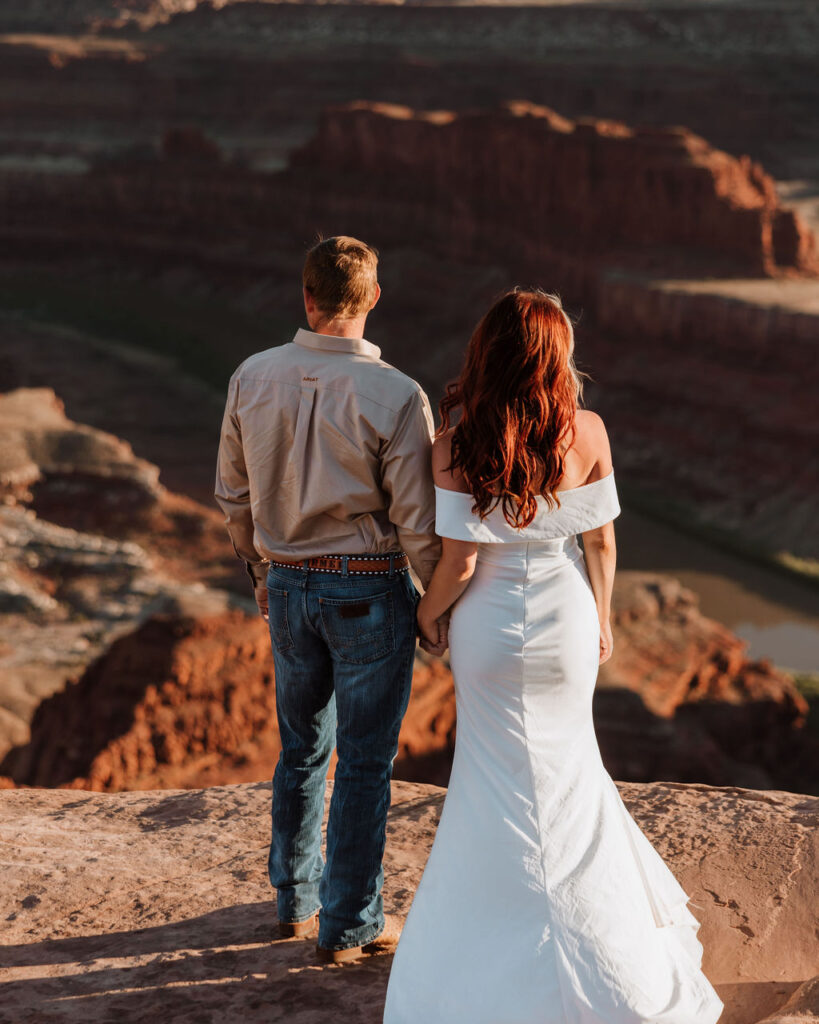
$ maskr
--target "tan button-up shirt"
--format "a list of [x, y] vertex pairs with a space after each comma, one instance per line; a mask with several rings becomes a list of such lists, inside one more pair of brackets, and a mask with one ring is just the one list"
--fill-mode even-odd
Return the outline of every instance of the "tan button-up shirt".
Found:
[[320, 335], [300, 328], [292, 342], [253, 355], [239, 366], [230, 381], [220, 440], [215, 491], [235, 549], [257, 582], [262, 580], [266, 561], [275, 555], [298, 559], [327, 554], [379, 554], [404, 549], [424, 587], [428, 583], [441, 550], [435, 531], [435, 500], [430, 458], [433, 421], [427, 397], [418, 384], [380, 359], [380, 349], [365, 340]]

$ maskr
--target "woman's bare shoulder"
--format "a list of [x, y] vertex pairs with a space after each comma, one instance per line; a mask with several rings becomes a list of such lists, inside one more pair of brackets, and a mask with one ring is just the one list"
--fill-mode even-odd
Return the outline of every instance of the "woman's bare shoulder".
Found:
[[595, 437], [606, 436], [606, 430], [604, 422], [600, 415], [593, 411], [588, 409], [578, 409], [575, 415], [575, 428], [578, 434], [590, 440]]
[[577, 411], [574, 422], [575, 432], [572, 448], [586, 471], [584, 482], [589, 483], [608, 475], [612, 469], [612, 459], [609, 439], [603, 419], [595, 412], [586, 409]]
[[468, 493], [462, 473], [456, 468], [453, 472], [450, 468], [452, 453], [452, 438], [455, 427], [448, 429], [444, 434], [435, 437], [432, 448], [432, 464], [433, 478], [435, 485], [443, 489]]

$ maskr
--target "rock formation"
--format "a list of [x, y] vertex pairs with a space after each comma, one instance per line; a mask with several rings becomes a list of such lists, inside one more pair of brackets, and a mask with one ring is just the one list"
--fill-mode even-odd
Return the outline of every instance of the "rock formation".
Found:
[[[7, 753], [0, 770], [19, 784], [102, 790], [183, 787], [268, 778], [279, 753], [272, 661], [266, 627], [258, 617], [217, 605], [214, 591], [209, 599], [187, 593], [150, 617], [116, 638], [84, 672], [38, 705], [31, 721], [30, 735]], [[693, 595], [670, 578], [622, 572], [614, 590], [616, 654], [602, 670], [594, 705], [597, 732], [606, 766], [615, 778], [630, 780], [661, 779], [804, 789], [816, 785], [817, 740], [803, 728], [808, 706], [788, 676], [767, 664], [748, 661], [742, 643], [723, 627], [699, 614]], [[401, 730], [395, 776], [412, 781], [447, 783], [457, 731], [451, 673], [443, 662], [418, 655], [410, 705]]]
[[325, 111], [315, 138], [292, 157], [292, 174], [322, 183], [322, 172], [357, 184], [343, 195], [356, 217], [374, 223], [384, 220], [414, 236], [421, 210], [436, 212], [423, 226], [440, 243], [463, 254], [487, 247], [543, 264], [566, 265], [559, 278], [586, 273], [577, 260], [597, 265], [614, 251], [621, 258], [632, 250], [695, 250], [700, 262], [720, 252], [732, 258], [739, 273], [771, 274], [780, 269], [816, 272], [819, 268], [813, 235], [794, 213], [780, 206], [772, 178], [747, 158], [735, 159], [683, 128], [635, 130], [622, 123], [588, 119], [576, 123], [545, 107], [517, 101], [499, 110], [456, 115], [453, 111], [417, 112], [405, 107], [360, 103]]
[[[814, 352], [817, 329], [815, 238], [802, 219], [778, 200], [772, 179], [754, 161], [722, 152], [684, 128], [642, 129], [607, 119], [569, 119], [546, 107], [514, 101], [494, 109], [432, 113], [377, 103], [357, 103], [325, 110], [313, 140], [264, 166], [233, 153], [203, 128], [175, 124], [154, 138], [109, 152], [86, 154], [71, 172], [34, 157], [0, 166], [0, 234], [35, 260], [64, 265], [75, 289], [102, 255], [122, 272], [200, 301], [203, 293], [280, 318], [283, 305], [299, 315], [292, 287], [293, 258], [313, 230], [332, 228], [372, 236], [384, 253], [384, 283], [390, 298], [375, 313], [391, 359], [419, 377], [434, 396], [460, 365], [463, 346], [479, 310], [515, 279], [559, 290], [572, 314], [580, 313], [578, 360], [595, 379], [587, 396], [609, 422], [623, 482], [635, 502], [773, 558], [814, 568], [819, 560], [819, 533], [805, 526], [816, 519], [815, 490], [807, 470], [815, 443], [811, 413], [819, 378]], [[227, 325], [202, 359], [196, 345], [183, 349], [191, 366], [223, 382], [248, 349]]]
[[30, 742], [10, 753], [0, 767], [0, 771], [29, 786], [68, 786], [99, 791], [182, 787], [241, 777], [243, 765], [251, 764], [251, 776], [271, 775], [279, 749], [270, 643], [265, 622], [236, 610], [214, 615], [190, 600], [188, 606], [150, 617], [132, 633], [121, 637], [75, 682], [42, 703], [33, 717]]
[[701, 614], [693, 594], [671, 578], [639, 573], [620, 573], [617, 581], [613, 617], [617, 637], [614, 655], [601, 670], [595, 702], [598, 737], [611, 774], [620, 779], [658, 778], [760, 787], [797, 788], [811, 786], [812, 765], [819, 752], [816, 742], [803, 728], [809, 707], [789, 676], [764, 661], [749, 661], [744, 644], [726, 628]]
[[[159, 484], [164, 486], [164, 498], [174, 494], [195, 498], [209, 513], [213, 507], [214, 449], [225, 401], [223, 388], [234, 363], [226, 364], [225, 376], [218, 389], [183, 369], [172, 352], [160, 353], [98, 333], [2, 313], [0, 317], [0, 392], [26, 390], [31, 402], [22, 402], [22, 418], [30, 423], [45, 415], [56, 417], [60, 430], [74, 430], [79, 423], [128, 442], [136, 456], [159, 467]], [[251, 337], [248, 351], [264, 339]], [[144, 323], [153, 319], [153, 312], [147, 310]], [[59, 397], [51, 398], [44, 391], [53, 391]]]
[[819, 975], [800, 986], [784, 1005], [764, 1020], [761, 1024], [809, 1024], [819, 1018]]
[[[5, 168], [0, 176], [0, 195], [7, 199], [4, 229], [30, 238], [42, 252], [49, 237], [54, 248], [64, 243], [69, 226], [75, 247], [172, 255], [224, 262], [224, 251], [212, 247], [242, 233], [234, 259], [249, 270], [269, 246], [269, 233], [275, 229], [281, 241], [304, 233], [304, 225], [330, 217], [360, 224], [359, 233], [382, 237], [384, 243], [424, 244], [457, 259], [541, 268], [573, 299], [593, 300], [602, 264], [663, 273], [733, 276], [818, 272], [815, 236], [797, 214], [780, 203], [772, 178], [747, 157], [733, 158], [684, 128], [634, 129], [623, 123], [589, 118], [575, 123], [546, 107], [520, 101], [474, 113], [428, 112], [379, 103], [354, 103], [324, 110], [315, 137], [291, 155], [287, 170], [271, 174], [225, 159], [219, 145], [196, 128], [168, 130], [155, 149], [124, 151], [89, 164], [84, 172], [58, 175], [29, 166]], [[67, 223], [65, 210], [83, 210], [83, 221]], [[198, 257], [189, 250], [194, 238], [200, 245]]]
[[[0, 612], [0, 761], [11, 748], [28, 742], [30, 722], [41, 702], [77, 679], [120, 635], [132, 633], [147, 617], [158, 613], [218, 615], [251, 603], [205, 586], [203, 580], [230, 580], [235, 558], [226, 542], [220, 514], [184, 497], [168, 492], [158, 481], [158, 467], [134, 456], [131, 447], [112, 435], [69, 421], [54, 393], [46, 389], [22, 389], [0, 397], [0, 494]], [[78, 709], [77, 730], [82, 736], [89, 721], [89, 707]]]
[[[740, 544], [792, 565], [796, 559], [814, 571], [819, 561], [819, 532], [807, 525], [817, 520], [816, 488], [806, 471], [816, 442], [811, 411], [819, 376], [814, 350], [819, 331], [815, 241], [808, 227], [778, 202], [772, 180], [754, 163], [723, 154], [683, 129], [639, 131], [615, 122], [570, 121], [548, 109], [516, 102], [500, 110], [456, 114], [451, 111], [423, 112], [381, 104], [354, 104], [324, 112], [316, 138], [294, 154], [284, 178], [294, 194], [293, 214], [304, 222], [349, 224], [395, 247], [414, 246], [445, 255], [453, 264], [504, 265], [505, 282], [536, 283], [559, 292], [571, 313], [583, 312], [577, 331], [577, 361], [593, 375], [587, 398], [608, 422], [622, 482], [632, 499], [675, 521], [704, 528], [722, 542]], [[730, 281], [748, 275], [779, 275], [779, 280]], [[781, 281], [784, 271], [809, 275], [803, 280]], [[491, 296], [488, 288], [462, 338]], [[791, 237], [787, 257], [774, 239]], [[448, 373], [462, 361], [453, 351]]]
[[0, 453], [0, 499], [5, 505], [29, 508], [41, 519], [73, 530], [100, 533], [110, 538], [136, 541], [151, 549], [168, 569], [187, 581], [198, 579], [225, 560], [223, 519], [216, 510], [168, 491], [159, 481], [160, 467], [135, 456], [129, 443], [93, 427], [75, 423], [65, 415], [63, 404], [50, 388], [20, 389], [0, 396], [0, 429], [4, 441]]
[[124, 522], [134, 530], [158, 504], [161, 496], [158, 467], [135, 457], [129, 445], [118, 438], [67, 420], [61, 401], [47, 389], [33, 390], [22, 389], [0, 396], [0, 428], [3, 438], [3, 448], [0, 452], [0, 498], [28, 504], [45, 518], [79, 528], [105, 527], [110, 533], [121, 529]]
[[[0, 975], [4, 995], [0, 1010], [3, 1024], [91, 1024], [159, 1017], [175, 1024], [210, 1017], [226, 1022], [263, 1022], [283, 1013], [294, 1024], [322, 1024], [335, 1019], [355, 1024], [379, 1023], [391, 958], [379, 957], [341, 968], [316, 965], [310, 940], [279, 940], [276, 931], [275, 899], [266, 877], [270, 786], [259, 784], [179, 792], [97, 795], [55, 791], [24, 790], [0, 793], [0, 838], [4, 852], [4, 884], [0, 893], [0, 914], [4, 922]], [[704, 949], [704, 968], [728, 1007], [721, 1024], [815, 1024], [815, 883], [819, 855], [816, 799], [792, 794], [660, 784], [620, 786], [626, 805], [691, 897]], [[385, 866], [385, 900], [387, 911], [405, 917], [418, 883], [440, 814], [444, 793], [432, 787], [394, 783]]]
[[[99, 790], [198, 785], [269, 778], [278, 753], [272, 662], [266, 630], [250, 600], [203, 587], [234, 561], [219, 515], [164, 489], [156, 466], [138, 457], [119, 438], [69, 420], [54, 393], [46, 389], [20, 389], [0, 397], [0, 482], [6, 504], [0, 507], [0, 603], [4, 612], [0, 637], [0, 774], [24, 785], [69, 786]], [[807, 707], [788, 676], [767, 664], [749, 662], [737, 637], [700, 614], [692, 595], [670, 578], [621, 572], [615, 592], [616, 654], [602, 672], [594, 708], [603, 758], [615, 777], [635, 781], [657, 778], [762, 787], [808, 788], [815, 780], [816, 744], [802, 728]], [[410, 708], [401, 735], [397, 774], [409, 780], [447, 782], [457, 723], [451, 677], [445, 664], [419, 656]]]

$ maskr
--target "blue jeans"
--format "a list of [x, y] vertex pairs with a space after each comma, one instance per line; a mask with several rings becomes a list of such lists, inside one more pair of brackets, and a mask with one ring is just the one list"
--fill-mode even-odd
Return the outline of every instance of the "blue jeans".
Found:
[[[343, 949], [366, 944], [383, 931], [382, 867], [393, 760], [397, 752], [399, 729], [409, 700], [416, 640], [415, 612], [419, 596], [406, 570], [389, 575], [360, 576], [271, 566], [267, 578], [270, 630], [274, 657], [277, 711], [282, 749], [273, 779], [272, 836], [269, 858], [269, 878], [278, 893], [278, 914], [280, 921], [296, 922], [308, 919], [320, 908], [318, 943], [325, 948]], [[320, 852], [326, 772], [334, 744], [339, 754], [327, 828], [326, 865]]]

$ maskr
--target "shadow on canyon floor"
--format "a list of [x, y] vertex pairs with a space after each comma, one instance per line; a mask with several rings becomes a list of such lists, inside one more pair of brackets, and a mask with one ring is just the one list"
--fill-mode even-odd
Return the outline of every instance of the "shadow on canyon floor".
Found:
[[76, 962], [84, 962], [126, 954], [130, 957], [186, 951], [211, 950], [218, 946], [248, 946], [277, 939], [276, 900], [264, 902], [243, 904], [222, 908], [201, 916], [153, 927], [57, 939], [50, 939], [35, 943], [0, 946], [0, 956], [6, 967], [40, 966]]
[[[318, 964], [314, 954], [314, 941], [281, 940], [275, 932], [275, 905], [274, 901], [225, 908], [201, 916], [153, 928], [0, 948], [6, 966], [81, 967], [76, 973], [60, 973], [50, 977], [14, 980], [0, 985], [0, 1000], [27, 1007], [24, 1020], [147, 1020], [151, 1001], [161, 989], [161, 1015], [166, 1019], [181, 1019], [179, 1015], [200, 1010], [207, 1018], [225, 1021], [271, 1021], [289, 1005], [300, 1020], [319, 1020], [327, 1010], [326, 985], [368, 986], [360, 1021], [380, 1021], [382, 1002], [372, 1000], [374, 982], [385, 991], [392, 956], [383, 956], [339, 969]], [[297, 977], [303, 971], [327, 974], [316, 1006], [311, 1007], [310, 991]], [[107, 966], [112, 959], [128, 957], [128, 966]], [[107, 965], [90, 971], [87, 965], [99, 958]], [[134, 957], [146, 957], [148, 962], [134, 963]], [[8, 1019], [0, 1009], [0, 1021]]]
[[[182, 921], [152, 927], [0, 947], [0, 956], [7, 968], [82, 967], [77, 973], [14, 980], [0, 985], [0, 1002], [9, 999], [30, 1009], [28, 1019], [80, 1020], [88, 1003], [93, 1003], [95, 1020], [119, 1018], [145, 1020], [146, 1000], [161, 987], [164, 1015], [206, 1004], [224, 1022], [269, 1019], [271, 1009], [277, 1014], [290, 1004], [302, 1011], [298, 1019], [311, 1020], [308, 994], [296, 976], [305, 971], [336, 975], [336, 984], [362, 989], [362, 1021], [381, 1021], [381, 1000], [373, 1000], [373, 985], [385, 992], [392, 956], [383, 956], [337, 968], [320, 965], [315, 959], [312, 938], [302, 942], [279, 939], [276, 930], [275, 900], [226, 907]], [[732, 1010], [741, 1007], [777, 1008], [799, 984], [790, 981], [773, 987], [770, 982], [747, 982], [717, 986], [721, 997]], [[97, 959], [107, 964], [121, 957], [130, 960], [129, 965], [88, 969]], [[134, 959], [145, 957], [147, 962], [134, 964]]]

